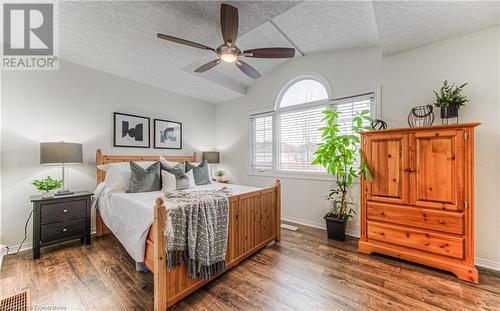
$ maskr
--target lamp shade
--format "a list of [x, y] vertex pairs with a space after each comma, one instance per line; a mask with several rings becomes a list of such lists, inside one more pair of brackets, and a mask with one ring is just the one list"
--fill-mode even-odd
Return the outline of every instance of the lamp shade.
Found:
[[205, 152], [202, 152], [202, 161], [208, 161], [206, 162], [212, 164], [216, 164], [220, 163], [220, 152], [214, 151], [209, 151]]
[[83, 163], [82, 144], [75, 143], [55, 142], [45, 142], [40, 144], [40, 164], [45, 165], [75, 164]]

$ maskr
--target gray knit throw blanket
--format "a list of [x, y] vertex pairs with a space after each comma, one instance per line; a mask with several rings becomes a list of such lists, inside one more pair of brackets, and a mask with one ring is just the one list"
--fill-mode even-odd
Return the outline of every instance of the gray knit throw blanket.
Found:
[[184, 263], [188, 264], [188, 273], [191, 278], [209, 279], [225, 270], [225, 259], [227, 247], [229, 212], [229, 203], [225, 192], [217, 190], [210, 191], [199, 191], [187, 192], [183, 191], [165, 192], [166, 202], [169, 212], [165, 229], [168, 269], [172, 269]]

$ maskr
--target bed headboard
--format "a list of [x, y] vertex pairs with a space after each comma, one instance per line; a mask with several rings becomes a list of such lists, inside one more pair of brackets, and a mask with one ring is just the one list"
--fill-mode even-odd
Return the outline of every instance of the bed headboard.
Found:
[[[101, 170], [97, 168], [97, 166], [102, 164], [122, 162], [139, 161], [155, 161], [159, 160], [159, 155], [145, 155], [141, 156], [133, 155], [103, 155], [101, 149], [96, 149], [96, 185], [100, 183], [105, 179], [106, 172]], [[165, 159], [169, 161], [176, 162], [188, 161], [191, 162], [197, 162], [197, 155], [195, 151], [192, 155], [188, 156], [164, 156]]]

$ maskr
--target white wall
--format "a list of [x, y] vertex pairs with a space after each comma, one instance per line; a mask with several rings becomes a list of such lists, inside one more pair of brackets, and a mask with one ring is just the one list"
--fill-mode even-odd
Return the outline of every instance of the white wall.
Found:
[[[47, 176], [60, 177], [60, 170], [39, 166], [39, 143], [45, 141], [59, 141], [78, 142], [83, 144], [84, 164], [70, 168], [68, 181], [70, 189], [77, 190], [84, 189], [93, 190], [95, 186], [95, 148], [102, 148], [104, 153], [125, 154], [190, 154], [194, 151], [211, 149], [214, 145], [214, 129], [215, 109], [213, 105], [136, 82], [67, 62], [62, 62], [58, 71], [2, 71], [1, 162], [2, 194], [0, 243], [8, 245], [18, 245], [24, 236], [24, 223], [31, 210], [29, 195], [37, 192], [30, 184], [33, 179]], [[153, 118], [167, 119], [183, 122], [183, 150], [162, 150], [135, 148], [114, 148], [112, 139], [113, 135], [113, 112], [121, 112], [150, 117], [152, 126]], [[31, 241], [31, 224], [30, 222], [27, 242]]]
[[497, 27], [416, 49], [383, 59], [383, 102], [383, 117], [388, 120], [390, 125], [405, 125], [405, 117], [412, 106], [432, 103], [434, 96], [429, 90], [437, 89], [444, 79], [459, 83], [469, 82], [464, 91], [471, 101], [460, 113], [460, 122], [479, 121], [483, 124], [476, 129], [475, 160], [475, 230], [476, 256], [479, 263], [495, 265], [500, 270], [500, 199], [499, 194], [500, 178], [498, 160], [500, 156], [500, 99], [499, 95], [500, 29]]
[[[248, 112], [257, 109], [272, 109], [281, 86], [300, 74], [317, 73], [330, 82], [335, 97], [347, 95], [357, 91], [363, 91], [381, 85], [382, 101], [382, 118], [388, 121], [390, 127], [408, 126], [406, 120], [410, 107], [433, 103], [433, 89], [438, 89], [444, 79], [459, 83], [470, 82], [465, 91], [472, 103], [461, 111], [461, 121], [480, 121], [484, 123], [477, 129], [476, 152], [476, 217], [475, 221], [476, 243], [476, 254], [481, 264], [500, 269], [500, 246], [498, 240], [500, 233], [500, 205], [498, 193], [500, 189], [498, 159], [500, 155], [499, 144], [500, 135], [499, 56], [500, 28], [494, 28], [416, 49], [384, 58], [378, 49], [355, 50], [306, 56], [287, 63], [262, 79], [248, 90], [247, 97], [216, 105], [217, 148], [221, 150], [223, 163], [239, 182], [247, 184], [269, 185], [274, 178], [250, 176], [248, 172], [249, 155]], [[327, 208], [322, 196], [333, 184], [327, 181], [293, 179], [283, 178], [283, 218], [307, 224], [324, 227], [322, 218]], [[348, 232], [359, 236], [359, 219], [348, 224]], [[353, 192], [357, 199], [357, 187]], [[437, 116], [436, 124], [441, 122]]]
[[[248, 91], [246, 97], [216, 105], [217, 148], [221, 150], [222, 162], [238, 182], [245, 184], [267, 186], [272, 184], [274, 177], [260, 177], [248, 175], [249, 152], [248, 115], [249, 111], [274, 108], [276, 99], [281, 88], [288, 82], [299, 75], [309, 74], [318, 75], [331, 84], [334, 97], [340, 97], [376, 89], [380, 83], [381, 50], [377, 49], [363, 49], [313, 55], [299, 58], [282, 66], [263, 78]], [[328, 190], [333, 187], [333, 180], [328, 181], [320, 180], [305, 180], [289, 178], [282, 178], [283, 186], [283, 218], [294, 221], [324, 228], [323, 216], [329, 207], [323, 197]], [[360, 222], [356, 220], [348, 223], [348, 232], [356, 236]], [[357, 185], [353, 190], [354, 200], [357, 201]]]

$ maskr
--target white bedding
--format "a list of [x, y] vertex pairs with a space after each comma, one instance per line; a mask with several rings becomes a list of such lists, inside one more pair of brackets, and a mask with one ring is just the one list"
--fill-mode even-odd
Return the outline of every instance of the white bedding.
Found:
[[[99, 195], [96, 190], [97, 204], [101, 216], [104, 222], [122, 244], [133, 259], [137, 262], [143, 262], [147, 236], [149, 229], [153, 222], [154, 218], [154, 207], [156, 198], [163, 196], [165, 194], [161, 191], [138, 193], [129, 193], [119, 192], [107, 193], [100, 184], [98, 188], [102, 189]], [[213, 183], [208, 185], [198, 186], [183, 191], [199, 191], [220, 189], [225, 186], [232, 190], [232, 196], [255, 191], [262, 188], [230, 184]]]

